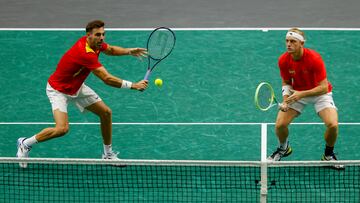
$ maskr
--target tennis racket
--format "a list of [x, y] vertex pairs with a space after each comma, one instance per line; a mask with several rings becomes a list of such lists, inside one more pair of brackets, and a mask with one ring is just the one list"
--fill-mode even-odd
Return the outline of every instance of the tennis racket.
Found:
[[170, 29], [165, 27], [159, 27], [152, 31], [147, 41], [148, 60], [148, 64], [147, 71], [145, 75], [144, 80], [148, 80], [149, 77], [151, 73], [157, 64], [158, 64], [164, 59], [169, 56], [173, 49], [175, 45], [176, 39], [174, 32]]
[[269, 83], [265, 82], [261, 82], [257, 87], [255, 93], [254, 102], [255, 100], [255, 106], [262, 111], [266, 111], [270, 109], [271, 107], [275, 106], [279, 106], [279, 102], [277, 100], [275, 96], [274, 91], [272, 87]]

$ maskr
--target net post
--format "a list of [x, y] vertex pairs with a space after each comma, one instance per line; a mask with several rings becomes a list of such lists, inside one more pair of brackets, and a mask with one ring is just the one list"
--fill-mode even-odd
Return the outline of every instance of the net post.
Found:
[[267, 125], [266, 123], [262, 123], [261, 126], [261, 184], [260, 199], [260, 203], [266, 203], [267, 201], [267, 196], [268, 192], [267, 187]]

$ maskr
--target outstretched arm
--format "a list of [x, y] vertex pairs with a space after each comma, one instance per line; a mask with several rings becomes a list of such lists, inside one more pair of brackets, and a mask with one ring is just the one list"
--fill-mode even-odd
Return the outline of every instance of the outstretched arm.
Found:
[[[94, 69], [92, 72], [106, 84], [113, 87], [122, 88], [129, 88], [137, 90], [142, 91], [146, 89], [148, 85], [148, 81], [146, 80], [142, 80], [138, 82], [134, 83], [129, 82], [114, 76], [109, 73], [105, 68], [106, 67], [101, 66], [101, 67]], [[131, 84], [128, 86], [126, 85]]]
[[108, 45], [108, 48], [103, 52], [107, 55], [116, 56], [126, 55], [130, 55], [138, 57], [146, 57], [147, 55], [147, 50], [143, 48], [125, 48], [118, 46], [116, 46]]

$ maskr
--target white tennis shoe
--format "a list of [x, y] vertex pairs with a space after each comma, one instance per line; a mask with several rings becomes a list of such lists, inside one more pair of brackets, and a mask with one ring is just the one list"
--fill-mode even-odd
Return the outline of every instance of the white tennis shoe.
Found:
[[104, 152], [102, 155], [102, 159], [119, 160], [121, 160], [117, 157], [119, 153], [120, 152], [113, 152], [112, 150], [112, 152], [105, 154]]
[[[114, 151], [111, 152], [106, 154], [102, 154], [102, 159], [111, 160], [117, 160], [115, 161], [121, 160], [118, 157], [119, 152], [112, 152]], [[126, 165], [121, 163], [117, 163], [115, 164], [111, 164], [112, 166], [119, 167], [126, 167]]]
[[292, 153], [292, 149], [290, 145], [288, 143], [288, 146], [286, 150], [280, 149], [282, 148], [277, 148], [277, 150], [272, 153], [273, 154], [266, 159], [269, 161], [280, 161], [283, 157], [287, 157], [288, 156]]
[[[16, 156], [19, 158], [25, 158], [29, 157], [29, 153], [31, 149], [32, 148], [28, 146], [23, 143], [26, 138], [24, 137], [17, 139], [17, 150], [18, 148]], [[20, 167], [25, 168], [27, 167], [27, 163], [20, 162], [19, 165]]]

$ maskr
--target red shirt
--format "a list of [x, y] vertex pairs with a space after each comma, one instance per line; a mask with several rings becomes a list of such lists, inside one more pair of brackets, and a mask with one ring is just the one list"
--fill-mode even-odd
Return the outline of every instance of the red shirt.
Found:
[[79, 89], [91, 71], [102, 66], [98, 59], [100, 52], [106, 50], [108, 46], [106, 43], [102, 43], [100, 50], [93, 50], [88, 44], [86, 40], [86, 36], [79, 39], [63, 56], [59, 62], [56, 69], [54, 73], [49, 77], [48, 82], [54, 89], [68, 95], [74, 95]]
[[[304, 47], [303, 57], [299, 60], [295, 61], [290, 54], [286, 52], [279, 57], [278, 63], [280, 70], [281, 77], [285, 81], [290, 81], [292, 86], [294, 90], [302, 91], [305, 90], [309, 90], [318, 86], [320, 81], [324, 80], [326, 77], [326, 70], [325, 65], [319, 53], [313, 50]], [[332, 86], [330, 82], [328, 82], [328, 92], [332, 92]]]

